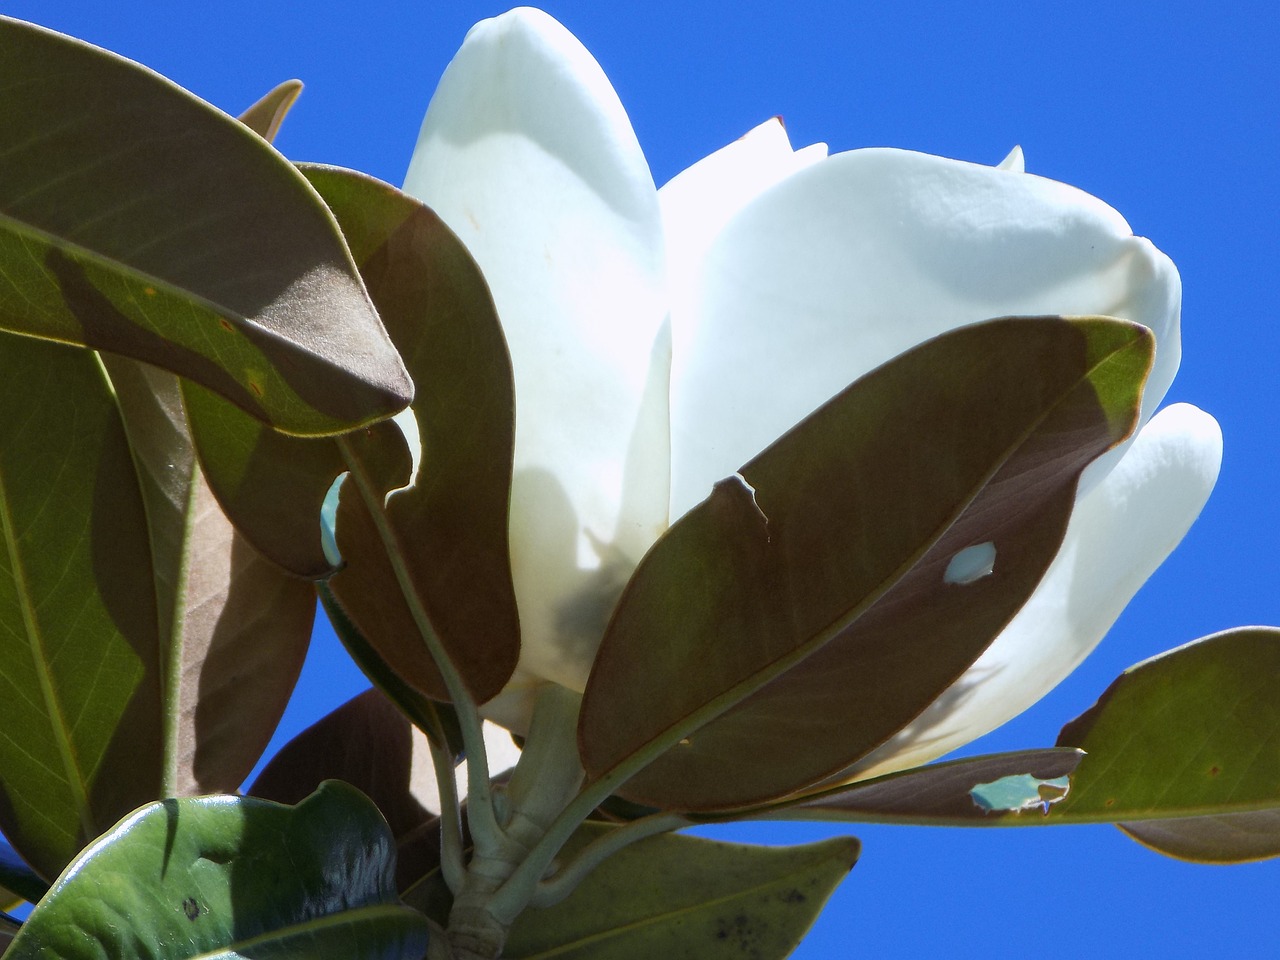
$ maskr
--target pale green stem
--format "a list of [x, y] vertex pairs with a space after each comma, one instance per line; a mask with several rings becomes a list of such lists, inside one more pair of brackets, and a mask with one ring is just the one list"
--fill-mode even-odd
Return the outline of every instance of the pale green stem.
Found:
[[399, 587], [423, 640], [441, 675], [458, 717], [468, 763], [468, 821], [477, 850], [501, 847], [501, 838], [495, 814], [481, 720], [475, 703], [430, 621], [403, 561], [398, 539], [385, 514], [383, 498], [364, 471], [362, 463], [351, 448], [349, 442], [340, 437], [336, 441], [378, 532]]
[[461, 827], [461, 809], [456, 787], [454, 759], [449, 749], [432, 738], [428, 738], [441, 806], [440, 815], [441, 842], [440, 865], [443, 877], [452, 894], [457, 895], [462, 888], [466, 872], [463, 837]]
[[584, 848], [572, 862], [562, 867], [551, 877], [539, 882], [528, 906], [543, 908], [556, 904], [572, 893], [587, 875], [606, 859], [627, 846], [652, 836], [689, 826], [693, 822], [678, 814], [670, 813], [658, 813], [638, 819], [607, 833]]

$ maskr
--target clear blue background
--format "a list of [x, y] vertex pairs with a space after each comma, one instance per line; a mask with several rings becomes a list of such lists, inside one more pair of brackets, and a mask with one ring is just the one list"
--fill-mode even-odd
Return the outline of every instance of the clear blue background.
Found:
[[[970, 748], [971, 752], [1051, 744], [1061, 723], [1083, 710], [1121, 669], [1160, 650], [1235, 624], [1280, 622], [1275, 545], [1280, 529], [1274, 472], [1280, 412], [1280, 336], [1276, 332], [1277, 126], [1280, 121], [1277, 12], [1271, 4], [1166, 2], [878, 3], [576, 0], [546, 4], [598, 57], [627, 106], [658, 183], [770, 116], [782, 113], [796, 145], [825, 139], [834, 150], [887, 144], [993, 164], [1020, 142], [1031, 171], [1075, 184], [1111, 203], [1178, 263], [1184, 282], [1184, 362], [1168, 400], [1192, 401], [1217, 415], [1227, 438], [1219, 487], [1196, 527], [1081, 670], [1025, 716]], [[1279, 956], [1280, 861], [1234, 868], [1194, 866], [1159, 858], [1107, 827], [1006, 831], [863, 828], [864, 855], [796, 957], [953, 957], [1256, 958]], [[277, 142], [288, 157], [347, 165], [399, 183], [434, 83], [471, 23], [506, 8], [489, 2], [179, 2], [167, 0], [0, 0], [0, 11], [62, 30], [139, 60], [234, 114], [282, 79], [298, 76], [309, 85]], [[326, 632], [321, 632], [276, 745], [366, 685]], [[767, 826], [721, 830], [719, 834], [767, 843], [829, 836], [831, 828]]]

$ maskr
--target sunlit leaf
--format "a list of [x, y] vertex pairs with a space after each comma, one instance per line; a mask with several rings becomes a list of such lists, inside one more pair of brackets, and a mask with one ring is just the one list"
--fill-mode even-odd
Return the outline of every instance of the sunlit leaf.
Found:
[[82, 846], [134, 807], [159, 795], [162, 761], [160, 653], [146, 514], [128, 444], [107, 380], [93, 353], [39, 340], [3, 335], [0, 353], [0, 730], [0, 787], [7, 799], [0, 807], [0, 825], [15, 847], [45, 878], [55, 877]]
[[161, 797], [235, 791], [255, 765], [281, 717], [304, 660], [316, 605], [311, 585], [290, 576], [255, 552], [235, 531], [218, 506], [200, 472], [183, 415], [178, 377], [125, 358], [106, 355], [104, 359], [131, 446], [146, 507], [154, 574], [164, 681], [162, 724], [165, 740], [165, 777]]
[[[922, 344], [855, 383], [717, 487], [650, 550], [618, 602], [586, 688], [579, 730], [588, 775], [600, 777], [665, 748], [668, 752], [619, 790], [626, 797], [656, 806], [703, 811], [756, 804], [836, 775], [907, 724], [968, 668], [1032, 592], [1061, 542], [1083, 467], [1132, 431], [1153, 347], [1146, 328], [1109, 319], [1013, 318], [967, 327]], [[993, 573], [974, 577], [948, 577], [953, 557], [987, 543], [995, 546]]]
[[274, 140], [286, 115], [302, 91], [303, 84], [295, 79], [279, 84], [241, 114], [238, 119], [246, 126], [269, 142]]
[[376, 315], [329, 211], [293, 167], [246, 127], [136, 63], [21, 21], [0, 18], [0, 123], [7, 147], [0, 154], [0, 257], [7, 267], [0, 279], [0, 329], [107, 350], [152, 363], [202, 383], [268, 424], [294, 434], [331, 434], [391, 415], [411, 398], [412, 386]]
[[156, 802], [136, 811], [83, 853], [31, 915], [6, 956], [8, 960], [177, 960], [195, 957], [270, 957], [274, 960], [419, 960], [427, 946], [426, 918], [399, 903], [394, 886], [395, 848], [385, 823], [369, 800], [345, 784], [331, 783], [293, 809], [258, 799], [225, 796]]
[[[748, 957], [770, 960], [787, 956], [798, 945], [831, 893], [856, 862], [860, 844], [853, 838], [837, 838], [797, 847], [766, 847], [732, 844], [679, 835], [666, 835], [646, 839], [607, 858], [564, 902], [546, 909], [524, 911], [514, 923], [503, 957], [514, 960], [727, 960]], [[579, 830], [566, 847], [561, 862], [568, 862], [589, 842], [619, 828], [590, 823]]]
[[1119, 822], [1142, 843], [1175, 856], [1220, 862], [1258, 859], [1280, 854], [1280, 628], [1252, 627], [1227, 631], [1194, 642], [1131, 667], [1114, 682], [1091, 709], [1063, 728], [1058, 744], [1080, 747], [1088, 753], [1073, 778], [1072, 791], [1048, 816], [1049, 822], [1088, 821]]

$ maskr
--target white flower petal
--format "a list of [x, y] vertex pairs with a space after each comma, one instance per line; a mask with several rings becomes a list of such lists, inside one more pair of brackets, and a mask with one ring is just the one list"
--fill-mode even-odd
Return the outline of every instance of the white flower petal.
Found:
[[659, 191], [668, 261], [668, 289], [673, 312], [686, 309], [708, 249], [734, 215], [767, 189], [827, 156], [826, 144], [815, 144], [794, 152], [781, 119], [776, 117], [757, 126], [736, 141], [707, 156], [672, 179]]
[[668, 486], [666, 388], [668, 367], [661, 222], [655, 187], [627, 116], [599, 65], [570, 33], [544, 12], [522, 8], [474, 26], [442, 79], [424, 120], [404, 189], [429, 203], [465, 243], [487, 277], [512, 353], [517, 398], [515, 471], [512, 499], [512, 556], [522, 629], [524, 670], [581, 688], [615, 592], [639, 557], [666, 524]]
[[673, 313], [675, 352], [672, 370], [672, 516], [677, 517], [708, 494], [714, 482], [730, 474], [802, 418], [862, 374], [926, 339], [968, 323], [1005, 315], [1104, 314], [1143, 322], [1157, 333], [1158, 354], [1143, 405], [1148, 416], [1164, 394], [1177, 367], [1180, 287], [1176, 269], [1151, 243], [1133, 236], [1123, 218], [1106, 204], [1071, 187], [1039, 177], [904, 151], [872, 149], [839, 154], [801, 170], [756, 198], [730, 221], [708, 253], [692, 308]]
[[1214, 418], [1189, 404], [1175, 404], [1159, 412], [1145, 427], [1119, 463], [1075, 508], [1062, 548], [1028, 603], [974, 665], [911, 725], [857, 765], [854, 775], [859, 778], [883, 774], [930, 761], [1000, 726], [1035, 703], [1074, 670], [1102, 639], [1131, 598], [1177, 545], [1200, 512], [1216, 480], [1222, 455], [1222, 436]]

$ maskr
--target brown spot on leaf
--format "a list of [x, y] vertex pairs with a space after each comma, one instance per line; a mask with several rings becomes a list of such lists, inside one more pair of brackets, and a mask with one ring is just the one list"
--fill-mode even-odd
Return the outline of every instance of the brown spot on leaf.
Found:
[[195, 921], [200, 915], [203, 912], [199, 903], [194, 897], [189, 897], [183, 900], [182, 907], [183, 911], [189, 921]]

